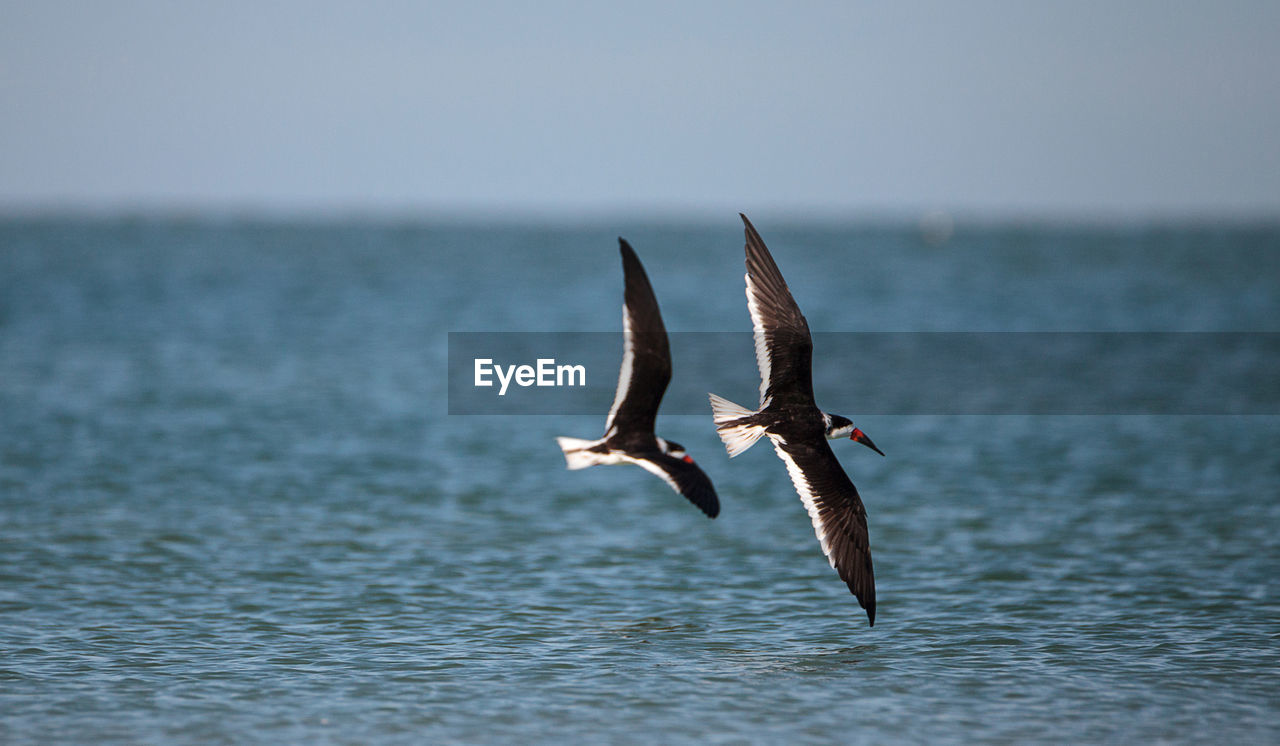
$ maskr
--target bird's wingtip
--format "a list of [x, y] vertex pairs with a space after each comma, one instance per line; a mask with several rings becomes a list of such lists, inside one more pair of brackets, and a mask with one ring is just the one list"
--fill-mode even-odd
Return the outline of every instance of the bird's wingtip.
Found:
[[631, 263], [638, 264], [639, 260], [638, 256], [627, 240], [619, 235], [618, 241], [619, 243], [619, 252], [623, 259], [624, 266]]

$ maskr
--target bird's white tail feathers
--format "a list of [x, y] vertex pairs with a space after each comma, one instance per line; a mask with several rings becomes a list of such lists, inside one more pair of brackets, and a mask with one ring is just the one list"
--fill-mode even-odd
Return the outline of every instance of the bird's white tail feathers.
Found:
[[730, 457], [734, 457], [748, 449], [765, 433], [765, 427], [745, 424], [727, 424], [757, 413], [714, 394], [709, 394], [714, 421], [717, 426], [717, 432], [723, 442]]
[[586, 449], [596, 445], [600, 442], [568, 437], [557, 437], [556, 440], [564, 453], [568, 470], [576, 470], [586, 468], [601, 463], [599, 455]]

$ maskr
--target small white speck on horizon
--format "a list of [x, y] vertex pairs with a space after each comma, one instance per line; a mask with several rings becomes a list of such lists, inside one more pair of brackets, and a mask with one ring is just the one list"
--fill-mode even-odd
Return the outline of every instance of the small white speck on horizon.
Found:
[[932, 210], [924, 214], [919, 220], [918, 224], [922, 239], [930, 246], [942, 246], [950, 240], [954, 232], [954, 220], [950, 214], [941, 210]]

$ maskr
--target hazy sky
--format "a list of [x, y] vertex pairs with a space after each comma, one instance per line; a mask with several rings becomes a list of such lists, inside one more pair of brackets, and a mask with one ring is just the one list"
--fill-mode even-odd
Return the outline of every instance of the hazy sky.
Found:
[[1280, 2], [1144, 0], [857, 2], [360, 2], [0, 0], [0, 211], [61, 207], [272, 211], [510, 209], [567, 213], [600, 210], [812, 210], [846, 212], [947, 210], [991, 214], [1280, 216]]

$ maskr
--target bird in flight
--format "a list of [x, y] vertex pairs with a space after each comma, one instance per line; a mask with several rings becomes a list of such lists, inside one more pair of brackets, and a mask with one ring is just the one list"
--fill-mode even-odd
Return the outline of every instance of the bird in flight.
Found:
[[569, 469], [574, 470], [596, 465], [635, 464], [658, 476], [712, 519], [719, 514], [719, 501], [711, 481], [680, 444], [655, 436], [655, 422], [658, 408], [672, 375], [669, 343], [656, 298], [642, 265], [628, 242], [619, 238], [625, 282], [623, 314], [624, 352], [615, 397], [606, 421], [604, 437], [594, 441], [565, 437], [557, 437]]
[[762, 436], [769, 437], [810, 517], [823, 553], [867, 614], [870, 624], [874, 626], [876, 602], [874, 577], [865, 509], [858, 492], [826, 441], [848, 437], [883, 455], [870, 438], [845, 417], [823, 412], [816, 406], [812, 381], [812, 338], [806, 321], [762, 239], [745, 215], [740, 214], [745, 226], [746, 284], [747, 305], [752, 321], [756, 358], [761, 378], [759, 408], [753, 411], [710, 393], [710, 400], [718, 433], [731, 457], [744, 452]]

